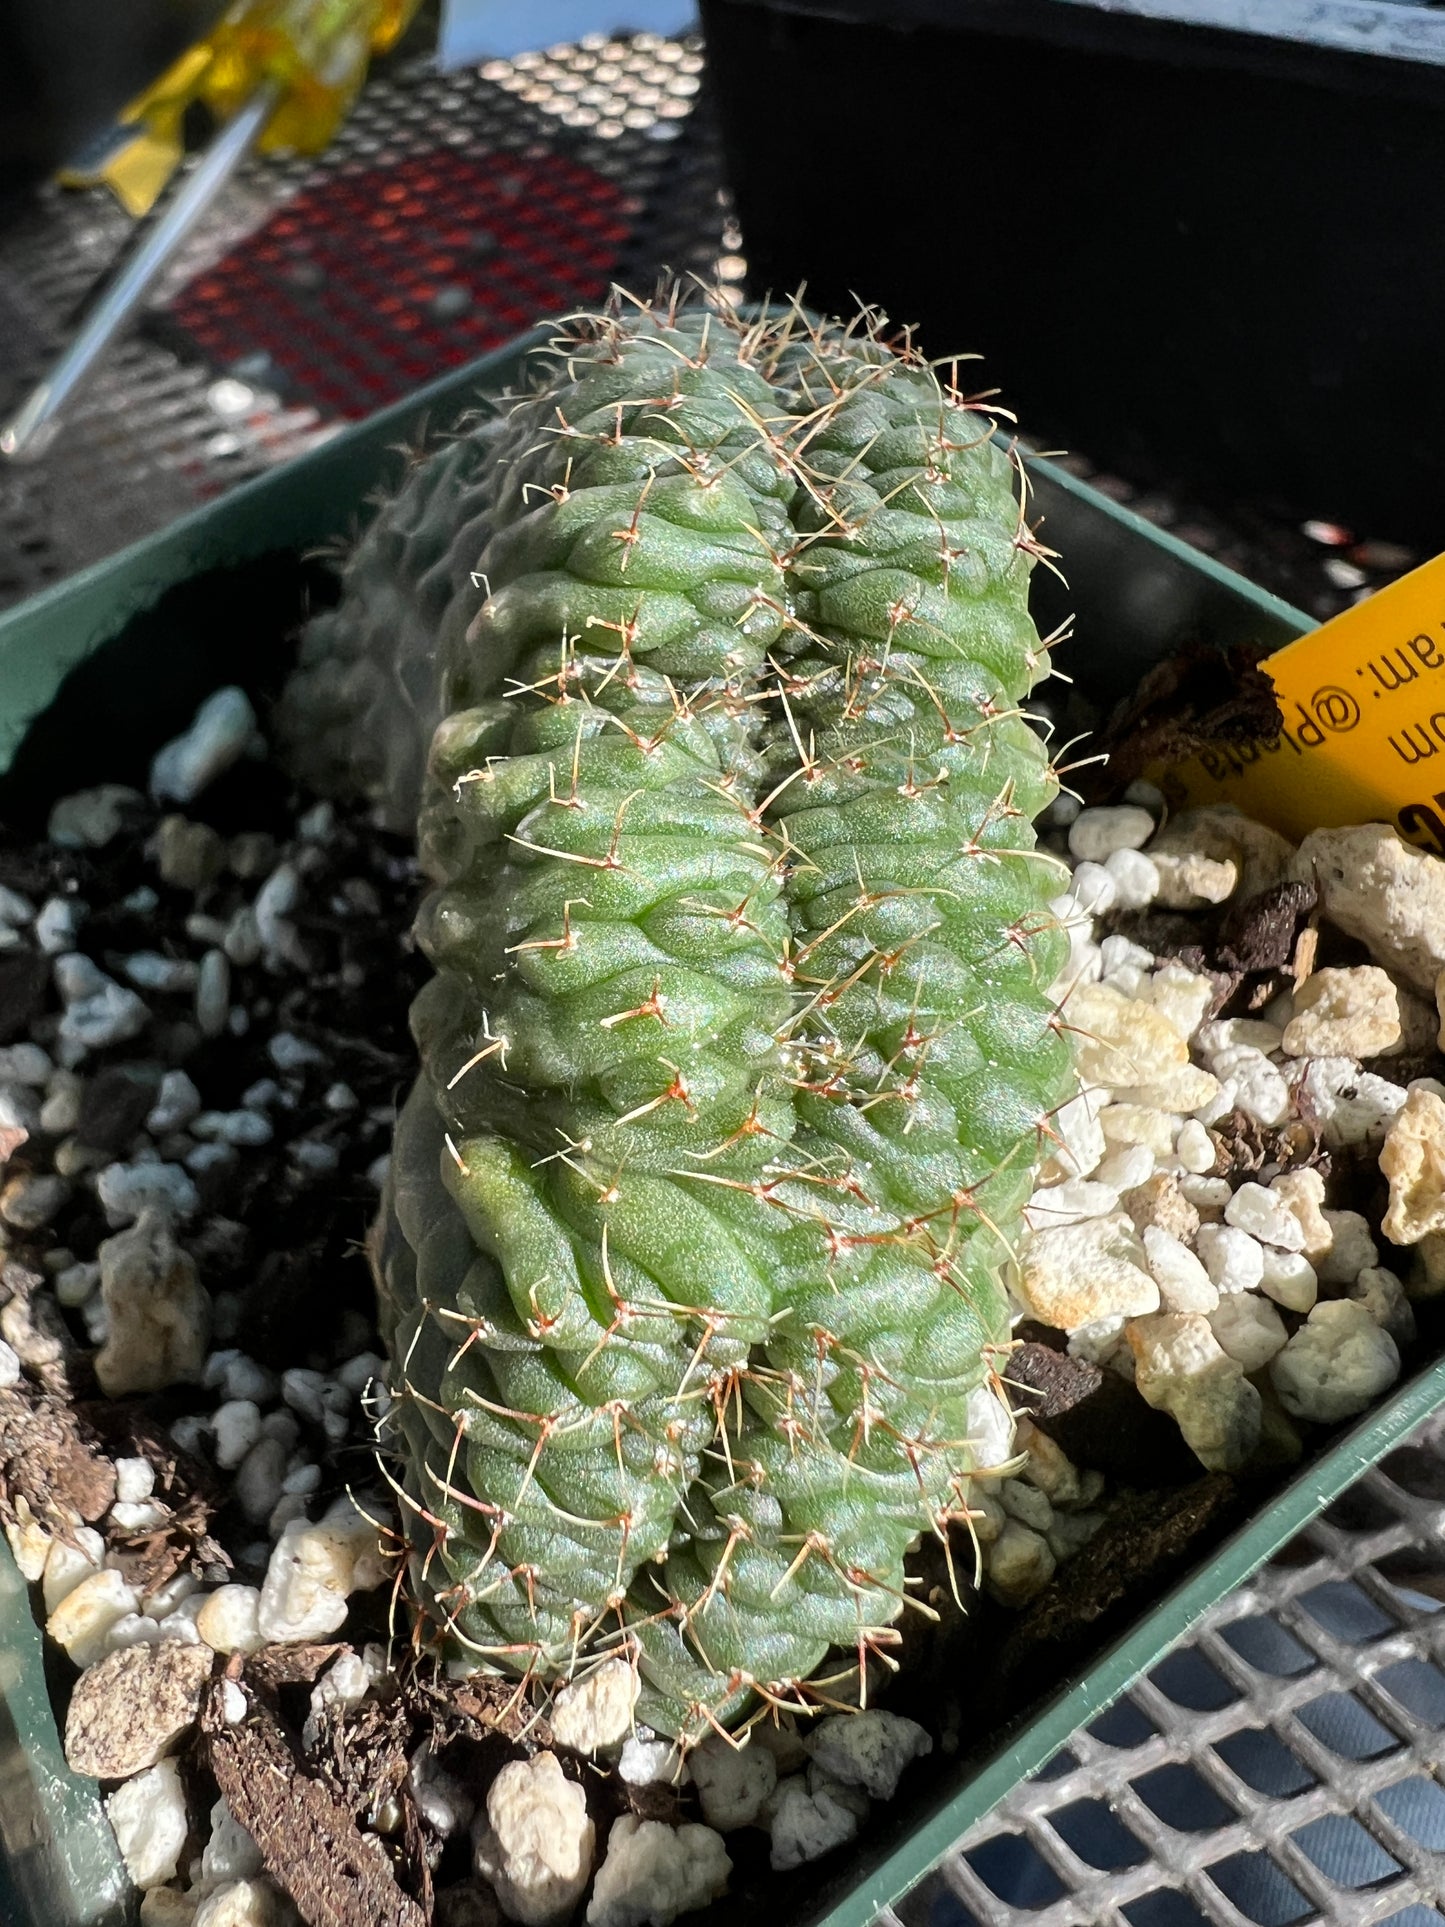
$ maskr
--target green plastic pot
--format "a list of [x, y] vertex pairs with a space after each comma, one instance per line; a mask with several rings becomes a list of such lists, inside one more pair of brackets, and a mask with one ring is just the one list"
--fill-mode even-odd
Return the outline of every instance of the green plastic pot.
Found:
[[[529, 337], [436, 384], [283, 468], [0, 616], [0, 813], [14, 823], [66, 790], [136, 771], [212, 687], [230, 679], [273, 688], [281, 653], [262, 639], [276, 620], [263, 609], [251, 625], [231, 571], [246, 568], [297, 585], [295, 559], [358, 527], [369, 495], [397, 470], [397, 450], [454, 421], [477, 399], [516, 380], [525, 349], [542, 336]], [[1419, 1367], [1376, 1411], [1314, 1459], [1238, 1533], [1199, 1558], [1196, 1568], [1070, 1681], [992, 1736], [980, 1736], [955, 1758], [916, 1769], [855, 1850], [771, 1882], [765, 1902], [755, 1890], [720, 1904], [698, 1927], [758, 1912], [780, 1927], [864, 1927], [878, 1909], [910, 1887], [969, 1827], [1174, 1645], [1204, 1613], [1445, 1399], [1445, 1361]], [[1088, 691], [1109, 699], [1133, 687], [1150, 664], [1187, 640], [1227, 646], [1250, 637], [1274, 649], [1313, 626], [1308, 618], [1119, 507], [1047, 462], [1031, 462], [1032, 509], [1069, 569], [1067, 593], [1040, 571], [1038, 613], [1045, 630], [1073, 608], [1077, 627], [1067, 669]], [[8, 1927], [117, 1927], [129, 1917], [126, 1884], [94, 1787], [66, 1773], [44, 1678], [41, 1643], [23, 1585], [0, 1544], [0, 1920]]]

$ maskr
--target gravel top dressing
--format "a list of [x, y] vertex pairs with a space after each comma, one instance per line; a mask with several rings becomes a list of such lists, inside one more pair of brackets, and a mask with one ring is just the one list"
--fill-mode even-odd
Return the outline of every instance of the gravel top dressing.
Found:
[[[557, 1576], [513, 1564], [511, 1605], [487, 1578], [492, 1541], [432, 1571], [417, 1382], [445, 1391], [471, 1368], [465, 1318], [445, 1353], [413, 1371], [405, 1324], [467, 1302], [448, 1272], [456, 1242], [373, 1233], [383, 1196], [416, 1210], [390, 1166], [415, 1057], [406, 1010], [432, 974], [411, 933], [425, 881], [410, 836], [378, 827], [372, 803], [313, 794], [291, 774], [299, 764], [334, 773], [334, 742], [281, 758], [270, 710], [224, 686], [180, 734], [139, 765], [122, 741], [112, 760], [93, 717], [83, 784], [0, 846], [0, 1520], [50, 1643], [56, 1719], [75, 1772], [97, 1781], [147, 1927], [470, 1927], [503, 1919], [663, 1927], [696, 1909], [806, 1912], [826, 1858], [888, 1832], [1253, 1511], [1340, 1425], [1370, 1408], [1424, 1349], [1438, 1347], [1445, 1298], [1445, 1064], [1436, 985], [1445, 966], [1445, 866], [1378, 825], [1317, 832], [1299, 847], [1221, 808], [1170, 815], [1140, 774], [1141, 747], [1192, 746], [1213, 729], [1245, 727], [1261, 693], [1245, 673], [1222, 707], [1200, 706], [1196, 662], [1153, 678], [1114, 736], [1133, 740], [1044, 811], [1045, 915], [1065, 1096], [1048, 1113], [1034, 1190], [1002, 1161], [1008, 1306], [968, 1398], [970, 1472], [930, 1500], [942, 1529], [918, 1533], [891, 1634], [797, 1662], [798, 1699], [748, 1705], [700, 1640], [684, 1666], [641, 1614], [572, 1665], [555, 1648], [556, 1608], [531, 1598]], [[703, 833], [768, 746], [742, 742], [752, 698], [713, 714], [678, 707], [666, 677], [636, 686], [677, 711], [678, 733], [727, 779], [687, 798]], [[454, 1640], [439, 1658], [454, 1595], [482, 1602], [500, 1629], [554, 1613], [544, 1664], [474, 1671]], [[757, 1090], [853, 1074], [842, 1055], [723, 1026], [718, 1090], [730, 1049], [758, 1056]], [[807, 1543], [747, 1610], [766, 1614], [780, 1594], [815, 1646]], [[595, 696], [642, 754], [631, 660]], [[781, 567], [741, 498], [728, 529], [747, 570]], [[419, 1023], [444, 1059], [457, 1006], [423, 998]], [[444, 870], [450, 771], [431, 803], [431, 862]], [[268, 617], [259, 655], [280, 662], [301, 618]], [[648, 1118], [663, 1102], [595, 1110], [598, 1133]], [[622, 1355], [638, 1371], [676, 1349], [672, 1329]], [[726, 1690], [668, 1696], [701, 1658]], [[911, 804], [951, 778], [921, 780], [909, 756], [896, 792]], [[545, 1159], [523, 1157], [518, 1210], [531, 1210]], [[831, 675], [821, 655], [791, 685], [800, 705]], [[512, 707], [524, 731], [552, 728], [547, 701]], [[759, 896], [755, 981], [770, 985]], [[568, 1383], [585, 1381], [597, 1353], [570, 1356]], [[888, 866], [887, 829], [874, 830], [867, 860]], [[390, 1327], [384, 1342], [372, 1269], [382, 1273]], [[681, 1616], [706, 1620], [719, 1580]], [[485, 932], [486, 893], [461, 905]]]
[[756, 1726], [746, 1747], [710, 1740], [680, 1769], [674, 1749], [633, 1724], [629, 1668], [606, 1663], [544, 1704], [508, 1681], [452, 1679], [412, 1652], [385, 1447], [388, 1398], [362, 1252], [411, 1055], [401, 1016], [420, 971], [408, 931], [420, 880], [404, 843], [344, 809], [296, 793], [265, 754], [250, 705], [236, 690], [217, 695], [152, 774], [159, 797], [105, 784], [59, 802], [46, 837], [0, 856], [5, 1265], [0, 1323], [0, 1492], [11, 1546], [58, 1648], [58, 1712], [71, 1765], [98, 1779], [148, 1923], [396, 1922], [560, 1919], [587, 1894], [591, 1922], [664, 1921], [845, 1845], [927, 1756], [967, 1751], [1053, 1681], [1276, 1480], [1320, 1427], [1354, 1416], [1393, 1381], [1445, 1276], [1440, 1148], [1445, 1132], [1428, 940], [1391, 910], [1444, 886], [1445, 866], [1375, 829], [1322, 833], [1301, 856], [1264, 828], [1218, 811], [1156, 827], [1156, 798], [1082, 811], [1062, 798], [1045, 833], [1074, 869], [1056, 907], [1072, 938], [1061, 989], [1088, 1089], [1064, 1108], [1016, 1278], [1021, 1317], [1007, 1373], [1020, 1423], [995, 1446], [1023, 1475], [980, 1483], [972, 1527], [953, 1548], [966, 1618], [938, 1546], [926, 1546], [896, 1679], [879, 1670], [869, 1712]]

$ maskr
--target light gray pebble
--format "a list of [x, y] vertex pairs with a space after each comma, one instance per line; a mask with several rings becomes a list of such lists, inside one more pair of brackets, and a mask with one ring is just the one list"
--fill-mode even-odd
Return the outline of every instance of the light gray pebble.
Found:
[[285, 1096], [281, 1087], [274, 1079], [264, 1078], [250, 1085], [243, 1094], [242, 1103], [245, 1109], [263, 1111], [282, 1104]]
[[12, 1346], [7, 1342], [0, 1340], [0, 1388], [7, 1388], [16, 1384], [21, 1377], [21, 1363], [18, 1355]]
[[256, 717], [248, 696], [237, 686], [225, 686], [203, 701], [187, 731], [165, 745], [152, 760], [148, 785], [156, 798], [186, 803], [198, 796], [210, 783], [244, 755], [256, 732]]
[[78, 898], [63, 898], [57, 896], [47, 900], [38, 913], [35, 923], [35, 936], [41, 950], [48, 955], [57, 955], [73, 950], [78, 940], [80, 928], [88, 912], [88, 906]]
[[66, 1178], [54, 1175], [34, 1174], [11, 1179], [0, 1192], [0, 1215], [12, 1228], [32, 1234], [50, 1223], [70, 1197], [71, 1187]]
[[1153, 953], [1126, 936], [1115, 932], [1103, 937], [1100, 947], [1102, 969], [1106, 978], [1126, 965], [1144, 971], [1150, 970], [1156, 962]]
[[114, 981], [89, 957], [79, 952], [68, 952], [58, 956], [52, 967], [53, 977], [58, 994], [66, 1005], [93, 997]]
[[203, 1414], [187, 1414], [179, 1417], [171, 1423], [169, 1430], [170, 1437], [181, 1450], [195, 1456], [203, 1452], [210, 1427], [210, 1418]]
[[1292, 1112], [1290, 1092], [1279, 1070], [1263, 1052], [1252, 1046], [1241, 1044], [1215, 1052], [1209, 1059], [1209, 1069], [1220, 1080], [1221, 1090], [1212, 1103], [1201, 1108], [1199, 1115], [1205, 1124], [1217, 1121], [1235, 1107], [1267, 1129], [1286, 1123]]
[[1065, 917], [1080, 916], [1087, 919], [1101, 917], [1114, 907], [1117, 892], [1114, 878], [1101, 862], [1086, 861], [1080, 863], [1074, 871], [1069, 890], [1059, 902], [1072, 904], [1072, 909], [1063, 913]]
[[271, 1038], [267, 1047], [270, 1058], [277, 1070], [283, 1073], [299, 1071], [323, 1061], [322, 1053], [317, 1047], [287, 1031], [279, 1031]]
[[295, 1165], [308, 1174], [320, 1176], [329, 1175], [337, 1169], [339, 1164], [339, 1152], [335, 1146], [321, 1139], [308, 1137], [295, 1140], [289, 1147], [289, 1153]]
[[103, 848], [122, 830], [128, 817], [145, 808], [145, 800], [135, 789], [115, 784], [105, 784], [60, 798], [51, 810], [47, 831], [49, 840], [64, 849]]
[[1355, 1415], [1399, 1377], [1400, 1359], [1394, 1341], [1371, 1317], [1364, 1304], [1348, 1298], [1319, 1303], [1270, 1364], [1271, 1379], [1287, 1413], [1323, 1423], [1334, 1423]]
[[1166, 800], [1163, 791], [1155, 784], [1147, 779], [1139, 778], [1130, 782], [1123, 792], [1122, 802], [1144, 808], [1157, 818], [1164, 813]]
[[279, 1381], [275, 1374], [238, 1350], [231, 1349], [212, 1353], [205, 1364], [204, 1381], [208, 1386], [219, 1387], [229, 1400], [251, 1400], [259, 1405], [273, 1401], [279, 1394]]
[[189, 993], [196, 988], [198, 969], [194, 960], [168, 958], [156, 952], [138, 952], [125, 959], [122, 966], [125, 975], [137, 988], [165, 993]]
[[1260, 1241], [1286, 1251], [1299, 1252], [1303, 1249], [1305, 1235], [1299, 1220], [1278, 1194], [1255, 1182], [1245, 1182], [1234, 1192], [1225, 1208], [1225, 1223], [1244, 1231]]
[[366, 1176], [369, 1183], [379, 1192], [384, 1188], [389, 1176], [391, 1160], [389, 1153], [382, 1153], [368, 1166]]
[[1232, 1195], [1232, 1188], [1226, 1178], [1186, 1172], [1179, 1179], [1180, 1193], [1202, 1213], [1207, 1211], [1224, 1212]]
[[149, 916], [158, 908], [160, 899], [156, 890], [149, 885], [141, 885], [122, 899], [120, 906], [124, 911], [137, 916]]
[[262, 1419], [262, 1436], [278, 1441], [283, 1447], [288, 1457], [299, 1441], [301, 1434], [300, 1424], [292, 1411], [283, 1407], [269, 1413]]
[[324, 800], [313, 805], [298, 818], [296, 827], [299, 835], [307, 840], [324, 841], [330, 837], [334, 830], [336, 821], [335, 807], [330, 801]]
[[100, 1284], [100, 1265], [95, 1262], [77, 1262], [66, 1267], [55, 1278], [54, 1287], [58, 1303], [68, 1308], [77, 1308], [85, 1304], [94, 1294]]
[[307, 1495], [282, 1493], [267, 1518], [267, 1531], [272, 1539], [279, 1539], [289, 1525], [298, 1520], [305, 1520], [307, 1511]]
[[83, 1087], [83, 1081], [72, 1069], [58, 1069], [49, 1081], [45, 1101], [40, 1111], [39, 1122], [42, 1131], [61, 1137], [74, 1130], [78, 1125]]
[[1404, 1088], [1363, 1068], [1356, 1060], [1346, 1057], [1318, 1057], [1300, 1060], [1300, 1068], [1292, 1077], [1297, 1102], [1302, 1112], [1319, 1123], [1327, 1148], [1336, 1150], [1349, 1146], [1382, 1142], [1392, 1120], [1404, 1106], [1407, 1094]]
[[1159, 893], [1161, 881], [1157, 867], [1147, 855], [1134, 849], [1121, 849], [1113, 852], [1107, 859], [1104, 867], [1115, 883], [1115, 907], [1123, 909], [1141, 909], [1152, 903]]
[[216, 1463], [224, 1469], [233, 1469], [241, 1464], [261, 1437], [261, 1415], [256, 1404], [249, 1400], [231, 1399], [219, 1406], [214, 1413], [213, 1422]]
[[227, 1031], [234, 1037], [240, 1038], [248, 1034], [250, 1026], [250, 1012], [242, 1005], [233, 1005], [228, 1014], [226, 1026]]
[[284, 1477], [282, 1487], [283, 1495], [307, 1497], [318, 1489], [321, 1481], [321, 1467], [313, 1462], [304, 1462], [289, 1469]]
[[352, 1394], [345, 1387], [318, 1371], [306, 1368], [293, 1368], [282, 1373], [281, 1388], [284, 1402], [303, 1417], [319, 1424], [327, 1411], [345, 1411], [349, 1406]]
[[54, 1067], [48, 1054], [38, 1045], [32, 1042], [21, 1042], [0, 1048], [0, 1084], [11, 1083], [39, 1088], [45, 1086], [54, 1073]]
[[203, 1142], [187, 1152], [184, 1161], [185, 1168], [197, 1177], [234, 1168], [239, 1162], [238, 1154], [233, 1145], [219, 1142]]
[[73, 1342], [57, 1305], [49, 1295], [40, 1291], [13, 1296], [0, 1312], [0, 1334], [14, 1349], [22, 1365], [40, 1372], [63, 1362], [73, 1350]]
[[1234, 1225], [1202, 1225], [1196, 1237], [1196, 1251], [1212, 1282], [1221, 1295], [1250, 1290], [1259, 1285], [1263, 1272], [1263, 1256], [1258, 1240]]
[[305, 969], [307, 958], [295, 928], [287, 919], [301, 901], [301, 878], [294, 864], [288, 861], [277, 866], [255, 898], [254, 913], [267, 967], [274, 970], [289, 965]]
[[334, 1374], [337, 1383], [354, 1397], [359, 1397], [373, 1379], [384, 1379], [386, 1367], [384, 1359], [373, 1352], [366, 1351], [358, 1354], [341, 1365]]
[[105, 1344], [110, 1334], [110, 1314], [102, 1296], [98, 1293], [87, 1300], [79, 1310], [90, 1344], [98, 1347]]
[[1103, 864], [1112, 853], [1121, 850], [1139, 851], [1155, 832], [1154, 819], [1148, 811], [1131, 805], [1085, 808], [1074, 820], [1069, 829], [1068, 844], [1071, 853], [1077, 858]]
[[1373, 1320], [1392, 1338], [1398, 1347], [1412, 1343], [1416, 1335], [1415, 1315], [1400, 1278], [1388, 1269], [1368, 1266], [1346, 1289], [1346, 1296], [1363, 1304]]
[[70, 1178], [78, 1177], [105, 1164], [107, 1155], [104, 1151], [84, 1145], [77, 1136], [71, 1135], [62, 1140], [56, 1147], [53, 1156], [54, 1169], [61, 1175]]
[[42, 1106], [35, 1091], [26, 1084], [6, 1082], [0, 1085], [0, 1128], [30, 1134], [41, 1127]]
[[230, 1007], [230, 964], [222, 949], [210, 949], [201, 960], [196, 986], [195, 1003], [196, 1022], [205, 1036], [215, 1038], [225, 1030]]
[[138, 1160], [131, 1162], [114, 1161], [100, 1172], [96, 1181], [97, 1195], [111, 1227], [132, 1222], [148, 1205], [170, 1223], [192, 1218], [200, 1208], [200, 1197], [187, 1171], [174, 1163]]
[[36, 914], [36, 906], [21, 893], [0, 883], [0, 924], [13, 927], [21, 926], [32, 921]]
[[198, 1138], [213, 1140], [239, 1148], [260, 1146], [270, 1142], [274, 1134], [270, 1120], [259, 1110], [240, 1109], [232, 1111], [201, 1111], [191, 1122], [191, 1133]]
[[1006, 1479], [1000, 1483], [998, 1497], [1006, 1513], [1038, 1531], [1046, 1532], [1052, 1522], [1053, 1510], [1051, 1502], [1043, 1492], [1016, 1479]]
[[322, 1410], [322, 1391], [326, 1381], [324, 1373], [310, 1368], [294, 1367], [282, 1372], [281, 1385], [282, 1397], [286, 1405], [303, 1416], [319, 1422]]
[[243, 906], [234, 914], [225, 928], [221, 942], [226, 955], [236, 967], [247, 967], [258, 961], [262, 953], [261, 935], [254, 910], [249, 906]]
[[259, 1525], [267, 1520], [281, 1494], [281, 1484], [288, 1457], [288, 1449], [279, 1439], [263, 1436], [254, 1444], [237, 1471], [235, 1481], [235, 1496], [247, 1519]]
[[201, 1096], [194, 1082], [184, 1070], [172, 1069], [165, 1072], [159, 1087], [155, 1103], [147, 1117], [146, 1128], [157, 1137], [184, 1130], [201, 1109]]
[[1332, 1241], [1329, 1249], [1316, 1257], [1314, 1263], [1319, 1283], [1331, 1286], [1350, 1286], [1363, 1270], [1376, 1266], [1378, 1259], [1378, 1251], [1367, 1220], [1359, 1213], [1347, 1210], [1336, 1211], [1326, 1208], [1321, 1214], [1330, 1228]]
[[212, 947], [218, 947], [223, 944], [228, 926], [226, 922], [205, 913], [193, 912], [187, 916], [185, 923], [186, 934], [194, 941]]
[[80, 996], [69, 1003], [57, 1029], [61, 1058], [70, 1069], [87, 1054], [133, 1038], [146, 1028], [150, 1020], [148, 1007], [135, 991], [126, 988], [107, 978], [93, 994]]
[[359, 1101], [351, 1087], [344, 1082], [338, 1081], [330, 1086], [325, 1094], [323, 1101], [327, 1109], [337, 1113], [345, 1113], [356, 1109]]

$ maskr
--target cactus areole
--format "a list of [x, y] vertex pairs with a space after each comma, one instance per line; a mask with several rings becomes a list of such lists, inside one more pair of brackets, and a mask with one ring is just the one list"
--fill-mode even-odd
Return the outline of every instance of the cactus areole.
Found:
[[687, 1739], [765, 1706], [846, 1703], [916, 1597], [905, 1558], [923, 1533], [966, 1547], [971, 1475], [997, 1461], [1009, 1317], [1003, 1274], [1055, 1109], [1071, 1091], [1071, 1051], [1048, 993], [1065, 948], [1047, 901], [1060, 886], [1031, 829], [1057, 782], [1021, 703], [1048, 665], [1026, 602], [1037, 546], [1022, 516], [1019, 466], [985, 414], [872, 317], [850, 325], [624, 303], [572, 322], [544, 356], [546, 385], [493, 427], [476, 463], [441, 455], [466, 481], [450, 530], [436, 477], [414, 477], [422, 550], [442, 558], [460, 525], [487, 533], [434, 629], [437, 726], [424, 776], [419, 845], [432, 886], [417, 931], [436, 972], [413, 1008], [423, 1072], [401, 1116], [375, 1253], [395, 1387], [389, 1423], [422, 1617], [450, 1660], [546, 1681], [624, 1653], [639, 1672], [638, 1720]]

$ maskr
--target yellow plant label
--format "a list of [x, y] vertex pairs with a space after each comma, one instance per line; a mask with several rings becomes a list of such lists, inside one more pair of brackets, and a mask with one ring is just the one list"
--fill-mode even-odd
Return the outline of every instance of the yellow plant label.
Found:
[[1445, 856], [1445, 559], [1442, 554], [1265, 659], [1261, 665], [1274, 682], [1284, 721], [1279, 741], [1214, 748], [1156, 774], [1172, 806], [1231, 803], [1297, 841], [1314, 828], [1374, 821], [1390, 822], [1410, 843]]

